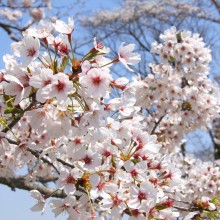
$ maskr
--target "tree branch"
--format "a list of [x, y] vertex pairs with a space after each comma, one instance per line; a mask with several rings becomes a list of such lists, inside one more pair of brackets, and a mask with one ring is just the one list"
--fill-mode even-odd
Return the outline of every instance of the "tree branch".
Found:
[[30, 182], [26, 182], [24, 178], [25, 177], [0, 177], [0, 183], [7, 186], [11, 188], [11, 190], [15, 191], [15, 189], [21, 189], [29, 191], [32, 190], [38, 190], [41, 194], [46, 195], [50, 195], [53, 197], [61, 198], [65, 198], [66, 196], [66, 195], [62, 190], [58, 190], [44, 186]]
[[162, 116], [161, 116], [159, 120], [156, 122], [155, 123], [155, 124], [151, 132], [151, 135], [153, 135], [156, 129], [164, 117], [166, 115]]
[[60, 173], [59, 171], [54, 164], [45, 158], [44, 157], [40, 157], [40, 153], [29, 148], [27, 150], [33, 155], [37, 158], [43, 161], [43, 162], [48, 164], [54, 168], [59, 175]]

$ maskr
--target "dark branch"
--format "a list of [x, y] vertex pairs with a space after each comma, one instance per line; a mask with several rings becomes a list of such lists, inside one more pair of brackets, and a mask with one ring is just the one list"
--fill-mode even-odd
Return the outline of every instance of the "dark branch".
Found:
[[34, 190], [38, 190], [41, 194], [46, 195], [50, 195], [53, 197], [61, 198], [65, 198], [66, 197], [65, 193], [61, 190], [58, 190], [54, 189], [44, 186], [30, 182], [25, 181], [24, 177], [0, 177], [0, 183], [7, 186], [11, 188], [11, 190], [15, 191], [15, 189], [21, 189], [29, 191]]
[[159, 120], [156, 122], [155, 123], [155, 124], [151, 132], [151, 135], [154, 134], [155, 131], [158, 126], [164, 117], [166, 115], [162, 116], [161, 116]]

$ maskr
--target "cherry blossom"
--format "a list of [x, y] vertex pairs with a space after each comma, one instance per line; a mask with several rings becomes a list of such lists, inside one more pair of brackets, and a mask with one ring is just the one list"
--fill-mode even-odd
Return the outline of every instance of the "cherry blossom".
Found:
[[79, 169], [75, 168], [73, 169], [69, 172], [68, 170], [63, 170], [61, 173], [59, 180], [57, 182], [59, 187], [64, 187], [64, 191], [68, 194], [74, 194], [74, 193], [76, 189], [75, 190], [75, 185], [77, 181], [77, 179], [82, 177], [83, 174]]
[[[44, 79], [42, 83], [41, 81], [41, 84], [44, 83], [44, 87], [41, 91], [42, 97], [44, 99], [52, 98], [55, 97], [60, 107], [60, 108], [58, 109], [63, 110], [63, 109], [61, 106], [66, 103], [68, 96], [68, 94], [74, 93], [75, 92], [75, 88], [73, 87], [71, 82], [66, 74], [62, 73], [59, 73], [54, 76], [53, 77]], [[66, 107], [64, 107], [65, 110]]]
[[119, 49], [118, 54], [118, 58], [120, 62], [124, 65], [125, 65], [125, 67], [131, 71], [134, 71], [127, 65], [133, 65], [139, 63], [141, 59], [139, 54], [133, 52], [135, 45], [133, 44], [131, 44], [124, 46], [124, 43], [122, 43]]
[[56, 217], [62, 213], [63, 212], [67, 212], [73, 220], [79, 218], [79, 212], [75, 206], [76, 202], [76, 198], [73, 196], [65, 198], [63, 201], [57, 200], [51, 200], [50, 205], [55, 216]]
[[106, 47], [101, 43], [103, 42], [97, 41], [96, 36], [94, 39], [94, 48], [100, 53], [102, 54], [105, 53], [103, 54], [108, 53], [110, 52], [110, 49]]
[[98, 97], [102, 96], [103, 97], [107, 96], [109, 91], [108, 90], [110, 83], [110, 82], [112, 78], [110, 74], [106, 71], [101, 69], [95, 68], [93, 68], [86, 73], [88, 74], [83, 75], [80, 78], [81, 85], [86, 89], [86, 92], [88, 96], [94, 97]]
[[23, 36], [24, 35], [35, 37], [40, 39], [41, 38], [47, 38], [51, 33], [54, 28], [55, 27], [51, 24], [52, 23], [45, 20], [41, 20], [37, 26], [31, 26], [28, 30], [27, 28], [26, 32], [23, 32]]
[[44, 97], [44, 90], [51, 85], [54, 79], [53, 76], [53, 71], [50, 69], [41, 69], [41, 72], [39, 74], [35, 75], [33, 75], [30, 79], [29, 84], [33, 87], [37, 89], [38, 89], [36, 95], [36, 99], [40, 102], [44, 102], [47, 100]]
[[15, 56], [20, 57], [24, 60], [22, 60], [23, 65], [27, 65], [30, 64], [31, 61], [36, 59], [38, 56], [39, 52], [40, 44], [39, 40], [30, 36], [26, 36], [28, 37], [23, 37], [25, 38], [21, 41], [16, 43], [12, 43], [11, 45], [11, 49], [13, 50]]
[[41, 211], [42, 213], [43, 214], [45, 206], [45, 201], [44, 197], [40, 194], [40, 192], [36, 190], [31, 190], [33, 191], [30, 191], [32, 197], [36, 199], [37, 199], [38, 202], [31, 208], [31, 211], [37, 212], [35, 211]]
[[74, 28], [74, 21], [72, 17], [69, 17], [68, 20], [68, 24], [67, 24], [64, 22], [60, 20], [57, 20], [55, 24], [55, 27], [56, 31], [57, 31], [64, 34], [71, 34], [73, 32]]

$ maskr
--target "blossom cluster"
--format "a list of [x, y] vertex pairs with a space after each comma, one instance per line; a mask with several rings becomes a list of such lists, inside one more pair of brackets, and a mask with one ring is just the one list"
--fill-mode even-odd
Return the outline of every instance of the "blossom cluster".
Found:
[[185, 186], [189, 189], [189, 193], [186, 195], [191, 198], [189, 199], [191, 200], [195, 200], [202, 196], [209, 197], [210, 195], [218, 197], [220, 196], [220, 179], [219, 162], [218, 160], [213, 163], [211, 162], [202, 162], [198, 160], [186, 158], [185, 161], [185, 165], [188, 168], [184, 168], [188, 181], [187, 182], [187, 186]]
[[[209, 13], [203, 7], [199, 6], [193, 2], [188, 2], [172, 0], [165, 0], [161, 1], [157, 0], [153, 1], [131, 0], [124, 0], [120, 6], [116, 5], [115, 10], [103, 10], [105, 9], [100, 10], [93, 15], [89, 15], [85, 16], [81, 19], [81, 23], [85, 26], [92, 26], [96, 27], [101, 26], [105, 26], [109, 24], [114, 24], [119, 23], [119, 28], [121, 24], [128, 24], [136, 21], [140, 19], [142, 24], [145, 28], [150, 27], [145, 22], [147, 20], [152, 20], [156, 18], [159, 21], [163, 20], [163, 22], [171, 23], [171, 19], [178, 17], [181, 13], [181, 19], [189, 17], [191, 15], [197, 14], [198, 16], [207, 17]], [[143, 19], [144, 17], [144, 21], [143, 23]]]
[[132, 84], [131, 87], [135, 90], [136, 96], [136, 105], [148, 110], [147, 113], [152, 118], [148, 119], [149, 128], [152, 128], [153, 124], [159, 121], [161, 125], [153, 132], [158, 134], [163, 141], [163, 145], [176, 146], [181, 140], [183, 135], [197, 128], [205, 127], [212, 118], [218, 117], [219, 107], [219, 88], [208, 78], [209, 70], [209, 64], [211, 60], [211, 54], [209, 48], [206, 48], [204, 43], [197, 33], [192, 35], [189, 31], [178, 32], [175, 27], [173, 27], [160, 36], [162, 43], [153, 42], [151, 52], [158, 54], [160, 60], [159, 64], [150, 64], [151, 72], [146, 78]]
[[[182, 161], [175, 158], [183, 134], [203, 125], [214, 118], [219, 112], [218, 101], [215, 95], [219, 92], [207, 78], [210, 52], [199, 37], [187, 32], [179, 32], [172, 27], [161, 36], [164, 44], [153, 44], [152, 51], [159, 54], [161, 58], [160, 64], [151, 64], [152, 73], [144, 79], [136, 78], [131, 82], [123, 77], [115, 79], [110, 70], [111, 65], [121, 62], [127, 69], [133, 71], [131, 66], [140, 62], [140, 55], [134, 52], [135, 45], [122, 43], [115, 58], [111, 59], [105, 56], [111, 51], [95, 38], [93, 48], [80, 59], [75, 58], [72, 40], [74, 28], [74, 20], [70, 17], [66, 23], [58, 19], [54, 24], [43, 20], [36, 26], [32, 26], [23, 33], [24, 37], [20, 42], [11, 43], [12, 55], [4, 55], [5, 68], [0, 74], [1, 97], [0, 108], [1, 116], [0, 121], [2, 129], [0, 135], [0, 177], [14, 177], [21, 168], [28, 167], [28, 171], [24, 181], [38, 183], [42, 180], [55, 181], [56, 187], [52, 193], [45, 194], [35, 189], [31, 191], [31, 196], [38, 201], [30, 210], [43, 212], [47, 202], [56, 216], [63, 212], [68, 213], [67, 220], [78, 219], [103, 219], [110, 216], [113, 220], [121, 219], [128, 214], [130, 220], [155, 219], [174, 219], [181, 216], [186, 220], [211, 211], [218, 211], [217, 203], [211, 200], [216, 196], [216, 191], [210, 191], [198, 194], [196, 198], [191, 196], [192, 192], [185, 190], [187, 185], [193, 178], [193, 172], [189, 173], [187, 177], [181, 170]], [[187, 197], [191, 207], [186, 212], [182, 212]], [[118, 98], [109, 98], [116, 89], [121, 93]], [[51, 199], [57, 191], [61, 192], [61, 199]], [[170, 153], [170, 146], [176, 147], [174, 152]]]

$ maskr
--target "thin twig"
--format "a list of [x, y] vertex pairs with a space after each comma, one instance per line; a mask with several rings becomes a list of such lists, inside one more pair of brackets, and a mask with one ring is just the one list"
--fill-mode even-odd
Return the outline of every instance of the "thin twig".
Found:
[[151, 132], [151, 135], [154, 134], [155, 131], [158, 126], [164, 117], [166, 115], [162, 115], [164, 116], [161, 116], [159, 120], [156, 122], [155, 123], [155, 124]]

